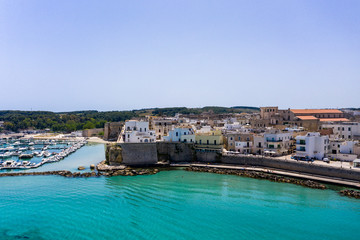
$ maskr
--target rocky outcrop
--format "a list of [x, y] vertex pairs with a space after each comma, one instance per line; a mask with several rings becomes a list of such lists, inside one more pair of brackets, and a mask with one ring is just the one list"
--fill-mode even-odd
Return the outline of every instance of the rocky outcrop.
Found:
[[122, 170], [126, 168], [126, 166], [125, 165], [111, 166], [107, 164], [106, 165], [106, 160], [103, 161], [98, 164], [97, 163], [96, 169], [99, 171], [109, 171]]
[[339, 193], [343, 196], [351, 197], [355, 198], [360, 199], [360, 191], [353, 190], [349, 189], [344, 189], [346, 190], [341, 190]]
[[185, 169], [188, 171], [207, 172], [211, 173], [224, 174], [235, 175], [253, 178], [260, 179], [264, 179], [276, 182], [280, 182], [289, 183], [295, 184], [307, 187], [319, 189], [326, 189], [326, 186], [322, 184], [309, 180], [304, 180], [292, 178], [285, 177], [272, 174], [268, 174], [266, 173], [253, 171], [243, 170], [221, 169], [217, 168], [199, 167], [194, 167], [192, 166]]
[[145, 175], [150, 175], [155, 174], [159, 172], [159, 169], [155, 168], [144, 168], [136, 169], [130, 168], [126, 168], [121, 170], [117, 170], [102, 172], [101, 174], [104, 176], [128, 176]]

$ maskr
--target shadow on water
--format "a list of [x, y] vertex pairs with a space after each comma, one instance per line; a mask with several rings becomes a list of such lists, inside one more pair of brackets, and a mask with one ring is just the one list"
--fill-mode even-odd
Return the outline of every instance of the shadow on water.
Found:
[[46, 239], [42, 237], [40, 231], [40, 229], [34, 229], [26, 231], [22, 233], [14, 233], [10, 230], [9, 230], [5, 229], [7, 230], [2, 230], [0, 233], [0, 239], [5, 240], [25, 239], [33, 240], [44, 240]]

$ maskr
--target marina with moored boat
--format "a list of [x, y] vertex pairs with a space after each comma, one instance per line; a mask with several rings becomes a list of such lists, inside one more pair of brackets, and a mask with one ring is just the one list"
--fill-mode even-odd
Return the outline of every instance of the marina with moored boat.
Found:
[[82, 147], [86, 144], [86, 139], [76, 140], [53, 140], [42, 140], [24, 139], [19, 140], [13, 140], [1, 141], [0, 146], [0, 170], [7, 169], [27, 169], [36, 168], [41, 166], [47, 163], [57, 162], [63, 159], [72, 153], [73, 153]]

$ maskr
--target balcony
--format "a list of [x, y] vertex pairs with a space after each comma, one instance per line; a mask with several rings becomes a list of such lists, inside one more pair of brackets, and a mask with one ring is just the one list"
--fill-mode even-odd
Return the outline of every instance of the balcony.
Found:
[[267, 142], [282, 142], [282, 140], [276, 139], [266, 139]]
[[306, 145], [306, 142], [301, 140], [300, 141], [296, 141], [296, 144], [299, 145]]

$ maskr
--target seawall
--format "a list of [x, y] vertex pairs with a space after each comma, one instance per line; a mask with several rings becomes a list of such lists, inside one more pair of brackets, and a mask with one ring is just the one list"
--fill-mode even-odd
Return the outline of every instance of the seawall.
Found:
[[135, 165], [152, 165], [158, 162], [180, 163], [181, 162], [219, 163], [246, 166], [257, 166], [280, 169], [286, 170], [326, 176], [336, 178], [346, 179], [356, 181], [360, 181], [360, 171], [348, 169], [342, 169], [334, 167], [317, 165], [306, 162], [299, 162], [266, 157], [244, 156], [233, 156], [223, 155], [219, 153], [202, 151], [195, 148], [194, 144], [188, 143], [178, 143], [158, 142], [156, 143], [120, 143], [107, 145], [106, 156], [106, 161], [111, 165], [118, 165], [123, 164], [131, 166]]

